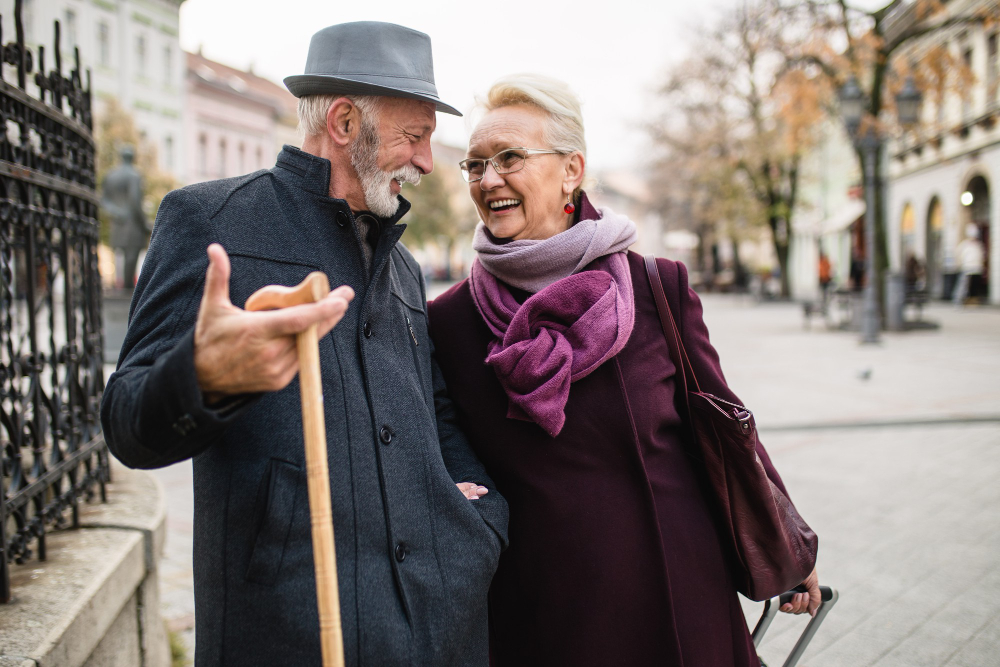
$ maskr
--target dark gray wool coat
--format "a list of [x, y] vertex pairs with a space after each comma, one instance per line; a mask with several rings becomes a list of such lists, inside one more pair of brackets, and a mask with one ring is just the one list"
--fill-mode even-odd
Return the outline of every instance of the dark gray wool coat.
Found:
[[[111, 451], [127, 465], [152, 469], [193, 457], [195, 508], [194, 562], [198, 667], [321, 664], [298, 381], [275, 393], [240, 398], [217, 411], [203, 405], [193, 366], [193, 331], [207, 267], [206, 246], [219, 241], [232, 258], [231, 301], [240, 307], [256, 289], [269, 284], [297, 285], [312, 270], [325, 271], [332, 285], [349, 284], [357, 293], [344, 318], [320, 343], [326, 422], [346, 665], [487, 665], [487, 591], [507, 534], [507, 506], [458, 429], [427, 331], [425, 291], [418, 265], [398, 241], [406, 226], [397, 222], [410, 206], [404, 199], [395, 218], [383, 222], [369, 278], [364, 269], [359, 235], [346, 202], [328, 197], [330, 162], [286, 146], [273, 170], [185, 187], [164, 197], [131, 307], [130, 323], [117, 370], [109, 379], [102, 402], [102, 422]], [[460, 481], [476, 481], [492, 489], [483, 499], [469, 502], [454, 484]]]

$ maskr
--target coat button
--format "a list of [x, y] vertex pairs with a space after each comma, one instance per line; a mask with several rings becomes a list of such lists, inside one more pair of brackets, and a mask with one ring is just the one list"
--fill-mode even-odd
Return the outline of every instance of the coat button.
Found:
[[372, 328], [370, 320], [364, 323], [363, 328], [363, 332], [366, 338], [370, 338], [372, 335]]
[[196, 423], [190, 414], [184, 414], [171, 426], [181, 437], [185, 437], [188, 433], [196, 428]]
[[379, 437], [382, 443], [387, 445], [391, 443], [393, 434], [391, 430], [387, 426], [383, 426], [379, 432]]
[[348, 221], [348, 217], [346, 213], [340, 210], [336, 215], [336, 219], [337, 225], [343, 228], [347, 226]]
[[405, 559], [409, 551], [409, 550], [404, 543], [398, 543], [395, 548], [395, 557], [398, 562], [402, 563]]

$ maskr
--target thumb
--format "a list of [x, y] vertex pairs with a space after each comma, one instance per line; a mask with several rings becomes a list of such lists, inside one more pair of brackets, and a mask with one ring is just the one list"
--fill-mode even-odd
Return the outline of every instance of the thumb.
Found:
[[229, 281], [231, 269], [227, 253], [220, 244], [214, 243], [207, 247], [209, 262], [202, 301], [204, 305], [223, 306], [231, 305], [229, 297]]

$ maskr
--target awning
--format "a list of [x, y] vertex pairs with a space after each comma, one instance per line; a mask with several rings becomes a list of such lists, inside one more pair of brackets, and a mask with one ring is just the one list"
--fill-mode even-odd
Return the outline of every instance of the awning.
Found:
[[821, 235], [841, 232], [847, 228], [865, 214], [866, 206], [864, 201], [856, 199], [851, 199], [820, 224]]

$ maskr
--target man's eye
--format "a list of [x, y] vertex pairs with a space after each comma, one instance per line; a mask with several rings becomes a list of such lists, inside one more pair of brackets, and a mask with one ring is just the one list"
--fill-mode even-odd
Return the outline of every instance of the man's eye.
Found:
[[466, 164], [466, 168], [469, 173], [476, 175], [481, 174], [483, 170], [485, 162], [482, 160], [469, 160]]

